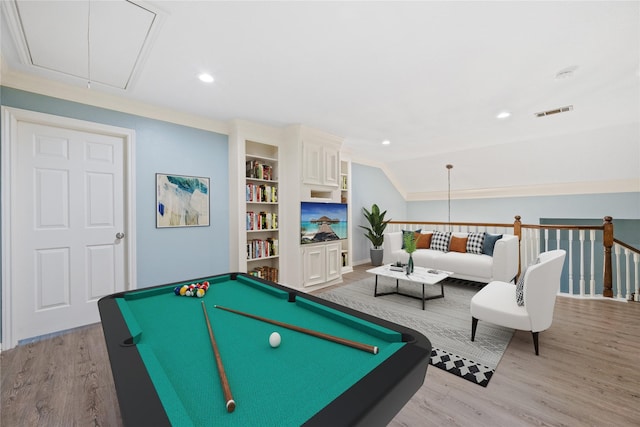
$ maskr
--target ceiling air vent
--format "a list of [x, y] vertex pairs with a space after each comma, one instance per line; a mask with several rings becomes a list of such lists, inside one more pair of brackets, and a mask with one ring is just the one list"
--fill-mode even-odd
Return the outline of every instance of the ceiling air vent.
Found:
[[560, 113], [568, 112], [573, 110], [573, 106], [571, 105], [567, 106], [550, 110], [545, 111], [536, 113], [535, 114], [536, 117], [543, 117]]

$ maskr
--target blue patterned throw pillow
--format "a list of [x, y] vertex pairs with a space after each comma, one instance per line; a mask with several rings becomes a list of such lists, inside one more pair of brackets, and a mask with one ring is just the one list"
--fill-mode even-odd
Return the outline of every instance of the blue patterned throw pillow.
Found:
[[484, 246], [485, 232], [472, 232], [468, 234], [468, 238], [466, 247], [466, 251], [469, 253], [478, 254], [482, 254]]
[[524, 281], [525, 275], [529, 267], [532, 265], [538, 264], [540, 262], [539, 257], [536, 261], [529, 266], [525, 268], [520, 277], [516, 285], [516, 301], [518, 306], [524, 306], [524, 297], [523, 293]]
[[446, 252], [448, 251], [451, 234], [451, 232], [446, 232], [434, 231], [431, 243], [430, 249], [435, 250]]

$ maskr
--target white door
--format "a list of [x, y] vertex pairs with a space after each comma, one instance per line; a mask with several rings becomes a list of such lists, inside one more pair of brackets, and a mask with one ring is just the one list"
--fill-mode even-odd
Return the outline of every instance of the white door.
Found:
[[53, 332], [98, 322], [97, 300], [101, 297], [125, 289], [125, 238], [125, 199], [123, 166], [125, 141], [123, 137], [24, 121], [17, 121], [17, 131], [13, 130], [11, 190], [11, 304], [12, 342]]

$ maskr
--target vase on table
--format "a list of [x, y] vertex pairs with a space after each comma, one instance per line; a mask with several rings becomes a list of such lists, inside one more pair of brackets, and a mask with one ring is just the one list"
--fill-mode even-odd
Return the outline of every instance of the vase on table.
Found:
[[414, 270], [414, 264], [412, 256], [412, 254], [409, 254], [409, 257], [408, 262], [406, 268], [406, 274], [412, 274]]

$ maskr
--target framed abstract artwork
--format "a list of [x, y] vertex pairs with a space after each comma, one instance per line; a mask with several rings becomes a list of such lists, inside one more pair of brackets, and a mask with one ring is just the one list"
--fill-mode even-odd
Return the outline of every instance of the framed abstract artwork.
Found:
[[209, 209], [210, 203], [210, 179], [205, 177], [199, 177], [156, 173], [156, 228], [210, 226], [210, 219]]

